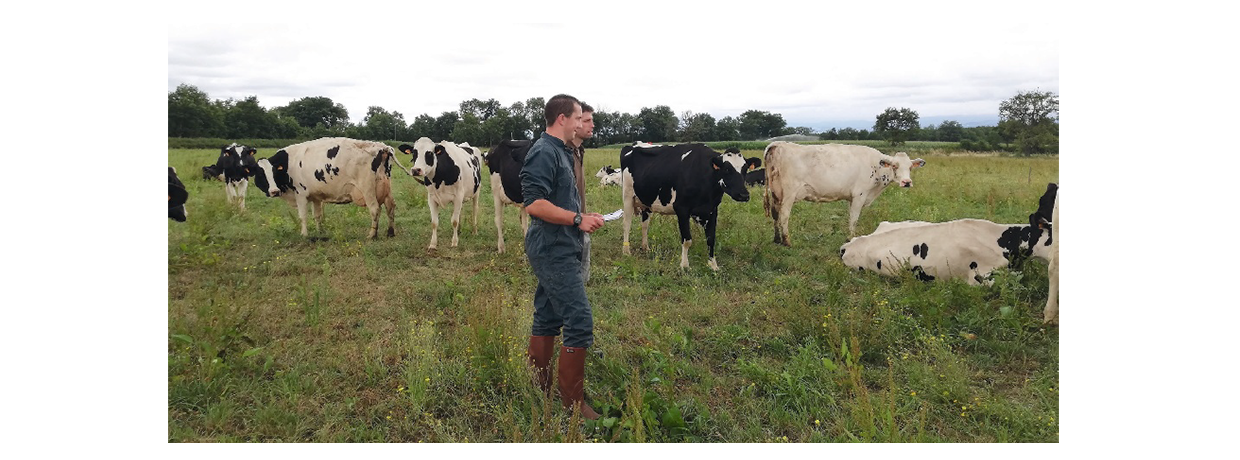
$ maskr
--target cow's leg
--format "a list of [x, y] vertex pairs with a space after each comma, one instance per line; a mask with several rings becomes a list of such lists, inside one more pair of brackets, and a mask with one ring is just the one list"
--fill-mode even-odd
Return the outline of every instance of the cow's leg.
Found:
[[245, 201], [246, 195], [248, 188], [248, 179], [243, 178], [238, 182], [239, 186], [239, 190], [236, 192], [240, 201], [240, 209], [245, 210]]
[[458, 195], [453, 204], [453, 211], [451, 221], [453, 229], [453, 234], [451, 242], [451, 247], [457, 247], [458, 245], [459, 237], [460, 217], [465, 204], [464, 201], [465, 197], [464, 192]]
[[366, 187], [363, 191], [363, 196], [366, 202], [367, 207], [370, 213], [372, 222], [367, 237], [373, 239], [377, 237], [377, 230], [379, 223], [381, 206], [376, 194], [374, 187]]
[[233, 184], [230, 182], [225, 182], [226, 199], [226, 203], [231, 204], [234, 202], [234, 193]]
[[714, 271], [719, 271], [715, 256], [716, 231], [717, 213], [712, 213], [703, 218], [702, 224], [706, 238], [706, 242], [708, 246], [709, 262], [709, 266]]
[[648, 238], [648, 232], [650, 224], [650, 219], [652, 215], [652, 212], [648, 210], [644, 210], [641, 212], [642, 240], [642, 249], [645, 251], [649, 251]]
[[[497, 248], [499, 253], [502, 254], [505, 252], [505, 248], [503, 230], [503, 207], [499, 193], [494, 187], [493, 190], [493, 197], [494, 211], [495, 215], [494, 220], [497, 232]], [[494, 180], [491, 182], [494, 184]]]
[[631, 178], [626, 178], [623, 183], [622, 194], [622, 225], [623, 229], [622, 233], [623, 237], [622, 242], [622, 251], [624, 255], [631, 255], [629, 239], [632, 218], [637, 209], [634, 207], [635, 198], [631, 193]]
[[388, 237], [395, 237], [394, 224], [395, 201], [390, 191], [389, 191], [384, 204], [386, 206], [389, 225], [387, 233]]
[[1057, 197], [1052, 213], [1052, 227], [1051, 232], [1052, 244], [1048, 266], [1048, 297], [1046, 305], [1044, 309], [1044, 323], [1053, 324], [1058, 324], [1058, 306], [1059, 270], [1059, 239], [1060, 219], [1058, 213], [1058, 199]]
[[427, 199], [429, 210], [430, 210], [432, 231], [430, 243], [428, 249], [433, 250], [437, 248], [437, 231], [439, 223], [437, 204], [433, 196], [429, 193], [431, 189], [428, 186], [428, 195]]
[[849, 229], [849, 236], [850, 238], [855, 235], [856, 222], [858, 221], [861, 211], [867, 204], [864, 199], [856, 198], [850, 201], [849, 212], [849, 221], [848, 225]]
[[789, 229], [790, 213], [794, 203], [794, 200], [789, 199], [779, 202], [773, 211], [776, 215], [774, 215], [776, 227], [776, 243], [782, 244], [789, 247], [791, 246], [790, 234]]
[[478, 196], [476, 193], [473, 198], [473, 234], [476, 236], [478, 233], [478, 216], [480, 201]]
[[680, 268], [685, 269], [689, 268], [688, 255], [688, 249], [692, 243], [690, 220], [691, 217], [688, 211], [680, 211], [678, 210], [676, 214], [681, 238], [682, 250]]
[[323, 231], [323, 220], [324, 216], [323, 203], [322, 201], [316, 201], [312, 203], [314, 208], [312, 209], [313, 215], [316, 225], [316, 231], [321, 234]]
[[519, 216], [520, 221], [522, 229], [522, 238], [528, 232], [528, 228], [530, 219], [529, 215], [524, 206], [519, 206], [520, 211]]
[[307, 213], [308, 203], [303, 194], [299, 194], [296, 202], [301, 228], [301, 235], [304, 237], [308, 237], [307, 221]]

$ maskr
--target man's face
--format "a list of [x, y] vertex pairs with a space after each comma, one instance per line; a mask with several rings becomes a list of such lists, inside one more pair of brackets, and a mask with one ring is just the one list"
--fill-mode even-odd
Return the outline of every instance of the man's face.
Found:
[[575, 137], [582, 140], [591, 138], [593, 137], [594, 123], [593, 112], [584, 112], [582, 118], [582, 125], [575, 133]]
[[581, 130], [583, 115], [580, 104], [574, 104], [574, 111], [572, 115], [567, 117], [561, 115], [557, 122], [558, 124], [561, 119], [564, 124], [563, 126], [570, 139], [576, 137], [576, 134]]

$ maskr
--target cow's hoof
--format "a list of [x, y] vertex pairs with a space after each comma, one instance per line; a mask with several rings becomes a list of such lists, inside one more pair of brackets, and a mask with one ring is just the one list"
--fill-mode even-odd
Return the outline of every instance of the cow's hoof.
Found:
[[389, 228], [387, 232], [387, 236], [389, 237], [393, 237], [395, 236], [395, 232], [394, 229], [390, 228]]

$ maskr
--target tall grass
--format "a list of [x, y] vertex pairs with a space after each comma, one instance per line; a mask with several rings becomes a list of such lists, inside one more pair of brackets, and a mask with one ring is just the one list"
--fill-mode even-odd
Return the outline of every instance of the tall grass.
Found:
[[[678, 269], [680, 246], [674, 217], [654, 216], [650, 251], [620, 255], [620, 221], [609, 223], [593, 237], [593, 276], [587, 288], [594, 308], [596, 342], [587, 361], [586, 393], [602, 419], [581, 424], [533, 387], [524, 360], [535, 280], [524, 258], [515, 207], [504, 210], [509, 253], [496, 255], [489, 182], [484, 181], [477, 235], [465, 217], [459, 247], [428, 252], [429, 221], [424, 188], [405, 175], [392, 177], [397, 201], [397, 237], [365, 240], [369, 213], [353, 205], [328, 205], [321, 233], [310, 223], [313, 241], [301, 237], [295, 209], [250, 187], [245, 212], [227, 204], [221, 182], [201, 180], [200, 167], [213, 162], [218, 151], [169, 149], [169, 159], [190, 191], [188, 223], [168, 222], [169, 312], [169, 441], [624, 442], [1054, 442], [1058, 440], [1058, 330], [1039, 323], [1046, 292], [1045, 264], [1028, 262], [1024, 272], [999, 272], [992, 287], [880, 277], [845, 269], [836, 254], [847, 237], [846, 203], [797, 203], [791, 215], [792, 248], [772, 245], [772, 227], [757, 198], [742, 204], [726, 198], [721, 206], [717, 251], [720, 273], [708, 269], [701, 229], [695, 226], [689, 271]], [[914, 188], [888, 190], [860, 216], [858, 232], [869, 233], [883, 220], [981, 218], [1002, 222], [1025, 222], [1047, 182], [1058, 182], [1057, 158], [929, 156], [927, 167], [914, 171]], [[618, 148], [588, 151], [589, 208], [604, 213], [620, 208], [619, 188], [597, 186], [591, 172], [618, 161]]]

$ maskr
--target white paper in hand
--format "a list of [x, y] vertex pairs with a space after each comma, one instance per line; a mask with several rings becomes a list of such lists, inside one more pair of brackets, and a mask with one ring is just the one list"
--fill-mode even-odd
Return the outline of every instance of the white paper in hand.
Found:
[[603, 217], [603, 221], [613, 221], [618, 219], [623, 216], [623, 209], [621, 209], [605, 215]]

